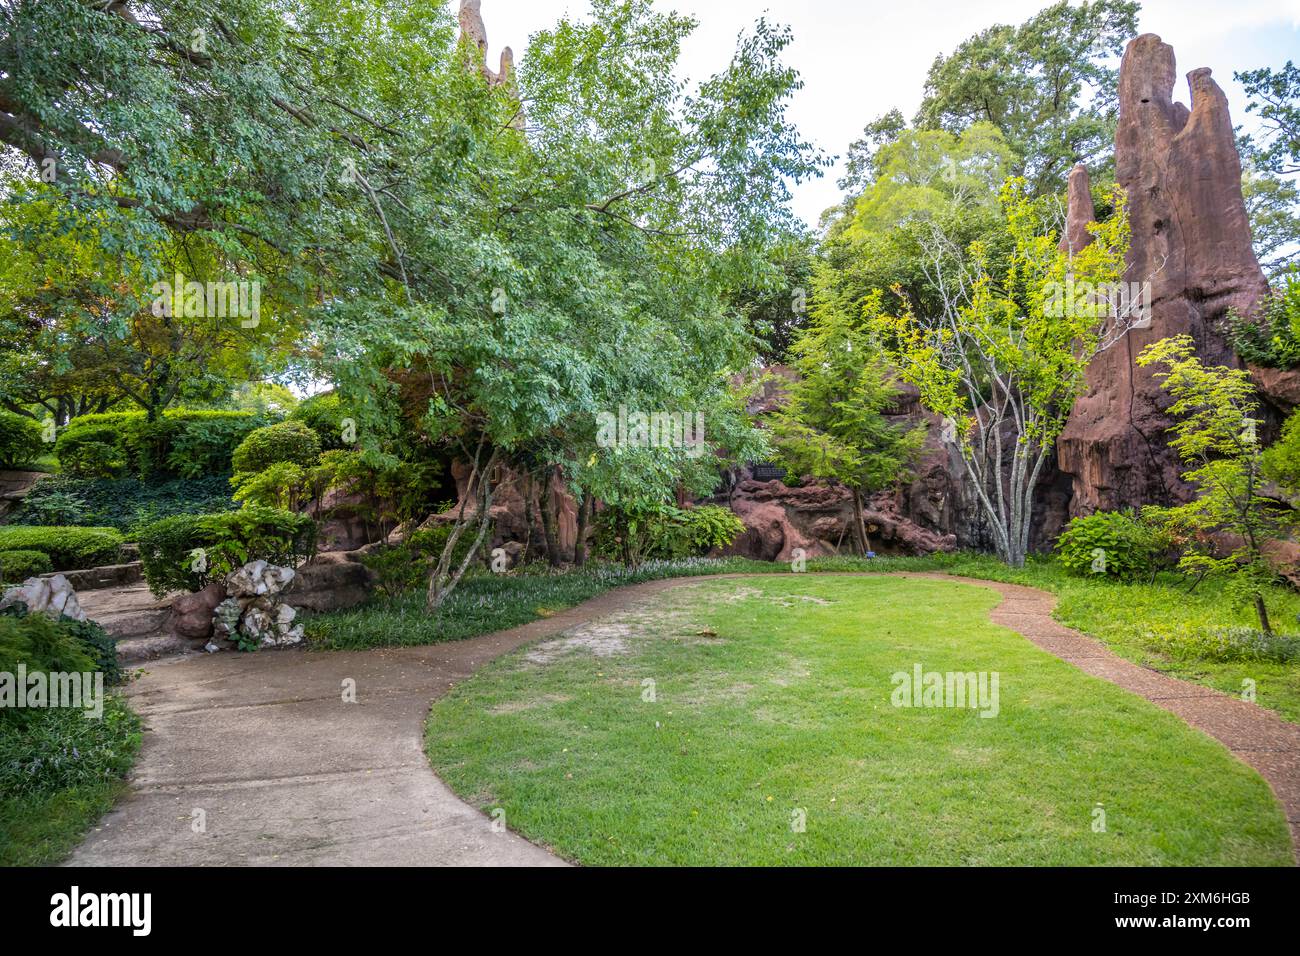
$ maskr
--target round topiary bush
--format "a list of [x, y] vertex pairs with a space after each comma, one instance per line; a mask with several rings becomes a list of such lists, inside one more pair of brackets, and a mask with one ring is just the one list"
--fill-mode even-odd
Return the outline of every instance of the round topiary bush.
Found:
[[45, 444], [40, 425], [33, 419], [6, 411], [0, 411], [0, 468], [10, 468], [31, 463], [44, 454]]
[[290, 413], [289, 420], [303, 422], [316, 432], [325, 451], [348, 449], [356, 442], [347, 440], [349, 430], [345, 428], [345, 421], [350, 419], [350, 413], [342, 403], [337, 392], [329, 392], [306, 398]]
[[247, 436], [234, 451], [232, 458], [233, 467], [236, 474], [256, 474], [279, 462], [289, 462], [303, 466], [315, 465], [321, 453], [321, 442], [315, 431], [300, 421], [290, 420], [256, 429]]
[[43, 552], [31, 550], [0, 551], [0, 582], [17, 584], [31, 577], [53, 572], [53, 564], [49, 556]]

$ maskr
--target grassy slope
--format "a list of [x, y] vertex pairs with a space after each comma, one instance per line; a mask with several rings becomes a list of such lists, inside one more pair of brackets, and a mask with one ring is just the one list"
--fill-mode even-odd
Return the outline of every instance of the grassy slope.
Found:
[[[1300, 663], [1208, 661], [1184, 655], [1178, 635], [1236, 624], [1252, 624], [1250, 608], [1232, 608], [1214, 582], [1204, 582], [1189, 596], [1184, 580], [1167, 574], [1154, 584], [1131, 584], [1069, 576], [1054, 561], [1038, 559], [1016, 571], [987, 556], [941, 555], [928, 558], [863, 560], [850, 558], [815, 559], [808, 563], [809, 571], [864, 570], [935, 570], [1036, 586], [1059, 594], [1058, 620], [1106, 642], [1122, 657], [1233, 694], [1241, 693], [1243, 679], [1255, 680], [1258, 703], [1300, 723]], [[654, 578], [728, 572], [789, 574], [788, 565], [732, 559], [714, 561], [699, 560], [650, 565], [635, 573], [606, 567], [557, 574], [529, 573], [500, 576], [485, 575], [467, 580], [438, 619], [426, 616], [419, 593], [392, 600], [378, 600], [365, 607], [315, 618], [308, 624], [308, 634], [318, 647], [346, 649], [455, 640], [521, 624], [582, 601], [617, 585]], [[1294, 632], [1300, 608], [1300, 594], [1278, 587], [1269, 601], [1276, 627]]]
[[[655, 599], [655, 617], [632, 617], [628, 654], [601, 658], [580, 650], [539, 666], [518, 652], [491, 665], [432, 708], [427, 745], [434, 767], [456, 791], [484, 808], [503, 807], [509, 826], [583, 863], [811, 864], [1288, 864], [1291, 856], [1284, 818], [1264, 782], [1217, 744], [1146, 702], [1082, 673], [986, 620], [996, 595], [957, 583], [891, 579], [788, 578], [700, 583]], [[919, 661], [928, 670], [997, 670], [1001, 675], [1001, 714], [989, 720], [969, 710], [892, 708], [890, 675]], [[1093, 808], [1100, 802], [1107, 813], [1107, 833], [1092, 832]], [[806, 811], [807, 832], [792, 832], [792, 813]], [[641, 700], [646, 678], [656, 681], [656, 703]]]

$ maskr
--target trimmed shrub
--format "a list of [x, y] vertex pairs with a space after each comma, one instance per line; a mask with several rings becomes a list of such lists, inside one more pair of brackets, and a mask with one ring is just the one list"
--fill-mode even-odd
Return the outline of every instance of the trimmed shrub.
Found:
[[213, 580], [218, 580], [247, 562], [260, 559], [279, 565], [296, 566], [313, 553], [317, 525], [309, 516], [253, 505], [238, 511], [207, 515], [179, 515], [159, 521], [141, 528], [138, 539], [145, 580], [158, 597], [172, 590], [197, 591]]
[[315, 464], [321, 454], [321, 443], [315, 431], [302, 422], [292, 420], [256, 429], [248, 435], [234, 451], [231, 460], [236, 476], [259, 473], [277, 463], [287, 462], [306, 467]]
[[116, 563], [124, 540], [122, 534], [113, 528], [91, 527], [4, 526], [0, 526], [0, 551], [31, 550], [41, 552], [49, 556], [55, 571], [77, 570]]
[[1072, 519], [1056, 543], [1057, 558], [1069, 572], [1080, 575], [1095, 575], [1125, 580], [1156, 573], [1158, 560], [1166, 548], [1158, 533], [1140, 519], [1127, 512], [1100, 512]]
[[9, 551], [0, 551], [0, 582], [18, 583], [37, 575], [53, 572], [53, 565], [49, 556], [43, 552], [32, 550], [11, 550]]
[[46, 444], [43, 440], [41, 426], [33, 419], [6, 411], [0, 411], [0, 468], [11, 468], [33, 462], [44, 453]]
[[344, 418], [355, 417], [345, 408], [336, 392], [329, 392], [305, 399], [289, 414], [289, 421], [299, 421], [311, 428], [318, 436], [321, 447], [324, 451], [349, 449], [354, 443], [344, 441]]
[[198, 410], [167, 411], [152, 423], [143, 412], [93, 414], [74, 419], [59, 436], [55, 449], [64, 471], [77, 477], [108, 478], [132, 474], [140, 478], [193, 478], [230, 471], [232, 452], [250, 432], [267, 423], [264, 417], [248, 412]]

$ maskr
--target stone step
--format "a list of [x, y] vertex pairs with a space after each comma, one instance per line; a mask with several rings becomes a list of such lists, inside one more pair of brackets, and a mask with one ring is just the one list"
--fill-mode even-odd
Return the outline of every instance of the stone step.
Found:
[[144, 582], [143, 566], [141, 562], [133, 561], [128, 563], [102, 566], [94, 568], [60, 572], [77, 592], [113, 588], [123, 588]]
[[150, 636], [126, 638], [118, 641], [116, 646], [119, 663], [124, 666], [134, 665], [163, 658], [199, 653], [199, 645], [173, 634], [161, 634]]

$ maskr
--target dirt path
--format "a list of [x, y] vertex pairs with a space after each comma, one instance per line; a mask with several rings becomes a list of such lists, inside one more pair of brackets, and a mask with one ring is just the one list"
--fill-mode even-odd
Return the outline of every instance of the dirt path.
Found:
[[[603, 594], [576, 607], [510, 630], [441, 645], [353, 652], [279, 652], [191, 657], [154, 664], [128, 691], [148, 730], [129, 794], [72, 855], [71, 865], [561, 865], [559, 858], [511, 833], [494, 831], [488, 818], [458, 799], [430, 770], [421, 745], [428, 704], [489, 661], [528, 642], [549, 637], [669, 589], [703, 579], [679, 578], [633, 585]], [[1266, 778], [1284, 806], [1296, 846], [1300, 844], [1300, 729], [1260, 707], [1132, 665], [1093, 640], [1050, 619], [1055, 597], [1030, 588], [942, 575], [908, 575], [954, 580], [996, 590], [1004, 597], [991, 618], [1083, 670], [1146, 698], [1219, 740]], [[355, 686], [355, 704], [342, 699], [347, 686]]]

